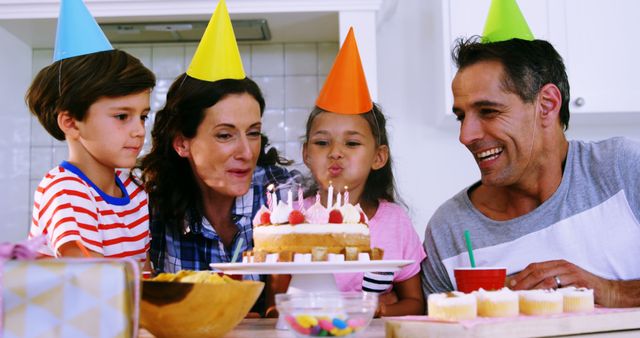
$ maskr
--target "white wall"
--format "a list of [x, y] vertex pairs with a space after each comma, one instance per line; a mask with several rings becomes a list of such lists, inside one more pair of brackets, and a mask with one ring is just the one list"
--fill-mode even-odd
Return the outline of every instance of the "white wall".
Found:
[[29, 181], [29, 157], [30, 121], [29, 114], [24, 104], [24, 95], [31, 78], [31, 48], [4, 29], [0, 27], [0, 45], [3, 49], [0, 53], [0, 101], [2, 105], [0, 112], [0, 241], [14, 240], [26, 237], [29, 223]]
[[[477, 166], [465, 148], [458, 142], [457, 124], [452, 118], [442, 123], [442, 116], [452, 108], [445, 106], [444, 95], [450, 90], [444, 74], [445, 58], [449, 58], [449, 51], [444, 49], [440, 0], [398, 0], [388, 2], [393, 5], [379, 20], [377, 30], [378, 98], [387, 116], [396, 178], [400, 194], [408, 206], [418, 234], [422, 237], [428, 220], [441, 203], [479, 178]], [[0, 180], [0, 240], [20, 240], [26, 236], [30, 219], [31, 197], [39, 179], [47, 170], [66, 156], [64, 144], [53, 141], [30, 116], [22, 99], [31, 79], [31, 74], [50, 62], [51, 50], [34, 50], [33, 59], [30, 47], [0, 28], [0, 44], [3, 48], [0, 58], [0, 102], [4, 103], [0, 116]], [[301, 132], [309, 110], [337, 51], [337, 42], [320, 43], [241, 45], [241, 51], [247, 72], [257, 80], [266, 94], [268, 110], [265, 115], [265, 128], [275, 142], [290, 157], [299, 159], [299, 147], [295, 141]], [[160, 100], [174, 76], [186, 68], [194, 46], [166, 46], [156, 45], [128, 49], [156, 71], [160, 80], [156, 93], [154, 108], [159, 108]], [[640, 123], [620, 119], [611, 119], [608, 115], [585, 118], [573, 115], [568, 138], [595, 140], [617, 135], [639, 138]]]
[[[395, 163], [395, 174], [401, 196], [409, 207], [418, 234], [423, 237], [427, 222], [438, 206], [465, 187], [479, 179], [479, 171], [470, 154], [458, 141], [457, 123], [451, 116], [450, 121], [441, 121], [444, 112], [451, 111], [451, 107], [445, 107], [444, 98], [445, 92], [450, 90], [449, 83], [443, 82], [445, 60], [450, 54], [448, 50], [444, 50], [441, 8], [440, 1], [402, 0], [397, 2], [397, 8], [378, 26], [378, 76], [379, 100], [390, 119], [391, 148]], [[613, 136], [624, 136], [640, 139], [640, 126], [638, 114], [613, 119], [608, 115], [591, 116], [587, 117], [573, 114], [567, 134], [569, 139], [597, 140]]]
[[444, 93], [443, 83], [442, 22], [438, 1], [404, 0], [398, 2], [394, 13], [378, 26], [379, 94], [380, 102], [387, 116], [391, 141], [391, 149], [395, 164], [394, 171], [400, 195], [408, 206], [418, 234], [423, 237], [428, 219], [442, 202], [479, 177], [473, 159], [457, 141], [457, 132], [453, 123], [448, 126], [436, 127], [437, 121], [449, 108], [444, 106]]

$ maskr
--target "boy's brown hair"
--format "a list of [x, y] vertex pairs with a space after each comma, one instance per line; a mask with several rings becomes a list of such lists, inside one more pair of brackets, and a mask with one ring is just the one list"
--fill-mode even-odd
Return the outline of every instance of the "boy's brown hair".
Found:
[[57, 61], [39, 71], [27, 92], [25, 100], [31, 112], [35, 115], [46, 130], [55, 138], [59, 140], [65, 140], [65, 135], [58, 125], [57, 119], [60, 112], [68, 111], [71, 117], [79, 121], [83, 120], [90, 106], [99, 99], [105, 97], [119, 97], [137, 93], [155, 86], [155, 75], [141, 63], [138, 59], [123, 51], [117, 50], [101, 52], [78, 56]]

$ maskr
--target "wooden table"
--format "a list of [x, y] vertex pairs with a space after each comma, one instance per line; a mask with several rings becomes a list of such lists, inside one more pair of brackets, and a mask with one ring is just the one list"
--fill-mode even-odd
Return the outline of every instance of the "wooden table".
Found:
[[[295, 336], [289, 331], [275, 329], [277, 319], [270, 319], [245, 319], [233, 330], [223, 337], [228, 338], [291, 338]], [[368, 328], [357, 337], [360, 338], [384, 338], [385, 336], [384, 320], [380, 319], [374, 319]], [[142, 328], [139, 335], [139, 338], [153, 338], [154, 336]]]
[[[228, 338], [291, 338], [295, 336], [289, 331], [275, 329], [276, 319], [244, 319], [236, 328], [223, 337]], [[357, 337], [359, 338], [385, 338], [385, 323], [384, 319], [374, 319], [368, 328]], [[579, 335], [580, 338], [587, 337], [610, 337], [623, 338], [640, 337], [640, 330], [633, 330], [629, 331], [604, 332], [591, 334]], [[154, 336], [142, 328], [138, 338], [153, 338]], [[577, 337], [573, 335], [569, 337]]]

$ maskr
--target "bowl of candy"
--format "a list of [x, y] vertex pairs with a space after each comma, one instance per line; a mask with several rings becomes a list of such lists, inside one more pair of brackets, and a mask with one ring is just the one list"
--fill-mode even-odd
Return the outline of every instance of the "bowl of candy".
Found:
[[159, 274], [156, 278], [143, 281], [140, 311], [140, 325], [158, 338], [167, 337], [221, 337], [235, 327], [247, 314], [258, 298], [264, 286], [263, 282], [234, 280], [226, 275], [222, 276], [208, 271], [188, 271], [184, 270], [174, 274]]
[[330, 336], [355, 337], [369, 325], [378, 305], [378, 295], [374, 293], [356, 292], [303, 292], [305, 293], [281, 294], [276, 295], [276, 308], [296, 337], [325, 337]]

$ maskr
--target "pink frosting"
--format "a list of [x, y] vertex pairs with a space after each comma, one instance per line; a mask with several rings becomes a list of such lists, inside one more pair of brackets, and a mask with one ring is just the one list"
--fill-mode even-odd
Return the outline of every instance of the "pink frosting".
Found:
[[329, 211], [325, 207], [321, 205], [319, 201], [315, 201], [317, 202], [310, 207], [310, 208], [305, 211], [305, 217], [307, 222], [311, 224], [324, 224], [328, 223], [329, 217]]
[[268, 210], [263, 204], [256, 214], [253, 220], [253, 226], [256, 226], [261, 225], [261, 220], [262, 214], [266, 213], [264, 212], [269, 212], [269, 208]]

